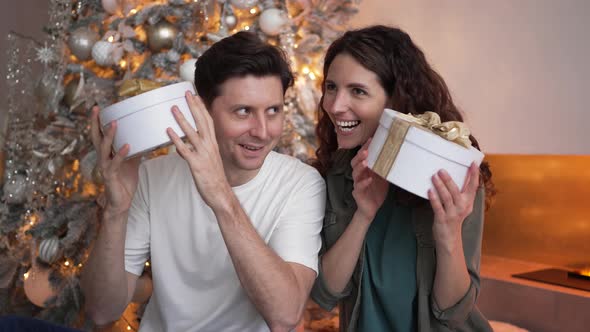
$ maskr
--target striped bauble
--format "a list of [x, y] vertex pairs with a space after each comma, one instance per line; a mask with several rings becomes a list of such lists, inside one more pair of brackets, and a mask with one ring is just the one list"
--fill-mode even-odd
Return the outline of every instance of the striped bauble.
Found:
[[59, 241], [58, 237], [54, 236], [42, 240], [39, 249], [39, 257], [42, 261], [46, 263], [51, 264], [56, 261], [59, 257], [60, 248]]

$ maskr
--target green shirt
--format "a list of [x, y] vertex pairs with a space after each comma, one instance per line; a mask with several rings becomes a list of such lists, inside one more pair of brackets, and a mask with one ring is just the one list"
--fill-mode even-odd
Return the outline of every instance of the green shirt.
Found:
[[416, 277], [416, 261], [417, 249], [416, 237], [412, 227], [411, 208], [397, 204], [393, 200], [391, 189], [384, 203], [377, 213], [369, 229], [366, 237], [364, 266], [361, 286], [362, 290], [360, 312], [358, 324], [358, 331], [416, 331], [416, 296], [417, 292]]

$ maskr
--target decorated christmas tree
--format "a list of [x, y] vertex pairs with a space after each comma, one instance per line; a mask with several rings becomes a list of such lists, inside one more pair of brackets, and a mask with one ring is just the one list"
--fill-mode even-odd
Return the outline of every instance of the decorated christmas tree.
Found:
[[[49, 24], [46, 28], [48, 40], [39, 42], [15, 33], [9, 34], [8, 65], [8, 127], [3, 150], [3, 182], [0, 206], [0, 315], [12, 313], [38, 317], [69, 326], [82, 326], [86, 323], [82, 313], [83, 300], [78, 278], [98, 230], [100, 219], [101, 180], [95, 171], [96, 155], [89, 138], [89, 110], [94, 105], [104, 107], [152, 88], [182, 81], [193, 81], [195, 60], [213, 43], [242, 29], [255, 32], [264, 40], [285, 50], [296, 76], [295, 84], [287, 93], [285, 101], [287, 120], [278, 150], [305, 160], [314, 154], [315, 146], [314, 130], [323, 52], [334, 39], [345, 30], [348, 19], [356, 13], [357, 0], [50, 0]], [[137, 328], [124, 314], [125, 328]], [[164, 149], [153, 152], [152, 156], [168, 152]], [[148, 284], [144, 295], [149, 296]]]

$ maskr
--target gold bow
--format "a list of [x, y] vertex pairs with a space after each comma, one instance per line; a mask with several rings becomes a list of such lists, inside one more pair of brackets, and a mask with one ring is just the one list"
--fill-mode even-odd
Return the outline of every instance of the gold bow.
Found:
[[161, 87], [163, 84], [145, 79], [129, 79], [124, 81], [123, 81], [117, 92], [119, 97], [130, 97]]
[[411, 114], [402, 114], [404, 113], [397, 114], [397, 116], [408, 122], [416, 124], [430, 131], [447, 140], [458, 144], [466, 148], [471, 147], [471, 142], [469, 138], [470, 134], [470, 130], [464, 123], [457, 121], [449, 121], [442, 123], [438, 114], [433, 112], [426, 112], [422, 114], [415, 115]]

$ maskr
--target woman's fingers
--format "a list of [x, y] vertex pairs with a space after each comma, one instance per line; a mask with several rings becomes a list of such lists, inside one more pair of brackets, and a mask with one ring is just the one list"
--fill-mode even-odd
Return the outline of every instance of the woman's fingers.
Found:
[[448, 209], [452, 207], [453, 205], [453, 200], [451, 195], [440, 177], [437, 172], [432, 178], [432, 181], [437, 195], [445, 208]]

